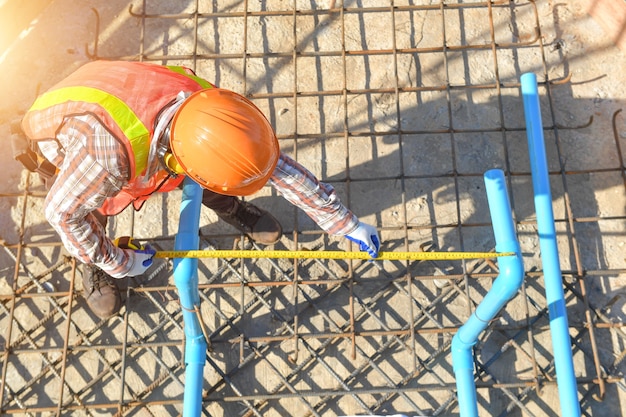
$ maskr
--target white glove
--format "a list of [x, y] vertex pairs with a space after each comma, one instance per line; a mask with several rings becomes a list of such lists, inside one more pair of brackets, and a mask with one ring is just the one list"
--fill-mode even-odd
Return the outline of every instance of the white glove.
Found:
[[378, 252], [380, 248], [380, 240], [376, 228], [366, 223], [360, 222], [357, 228], [352, 232], [344, 236], [348, 239], [358, 244], [361, 251], [365, 251], [373, 258], [378, 257]]
[[140, 250], [124, 249], [129, 255], [129, 262], [130, 268], [126, 274], [126, 276], [135, 276], [142, 275], [152, 264], [154, 256], [157, 252], [148, 245], [147, 245]]

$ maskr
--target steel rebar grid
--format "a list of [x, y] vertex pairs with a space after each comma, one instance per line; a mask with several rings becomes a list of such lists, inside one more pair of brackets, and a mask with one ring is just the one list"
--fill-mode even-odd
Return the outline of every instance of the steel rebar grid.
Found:
[[[280, 99], [293, 101], [286, 114], [295, 116], [291, 131], [278, 124], [281, 143], [291, 154], [306, 161], [314, 144], [325, 149], [336, 140], [342, 153], [328, 147], [327, 163], [344, 158], [343, 170], [328, 170], [331, 181], [341, 187], [347, 203], [358, 212], [360, 196], [366, 186], [399, 183], [400, 199], [396, 225], [380, 214], [374, 218], [389, 249], [410, 250], [426, 240], [467, 251], [481, 241], [473, 235], [491, 226], [482, 216], [464, 217], [467, 190], [482, 174], [480, 161], [465, 159], [469, 136], [500, 142], [504, 157], [500, 161], [515, 192], [528, 177], [528, 169], [515, 161], [515, 143], [524, 128], [507, 114], [508, 90], [519, 87], [512, 77], [503, 80], [500, 53], [522, 54], [539, 50], [542, 87], [550, 101], [550, 116], [544, 130], [558, 143], [568, 134], [593, 125], [591, 120], [564, 127], [557, 122], [553, 91], [568, 88], [571, 74], [566, 71], [556, 76], [547, 58], [536, 3], [487, 2], [379, 7], [342, 7], [320, 10], [262, 10], [245, 2], [242, 10], [201, 11], [197, 2], [190, 13], [143, 13], [151, 3], [144, 0], [142, 12], [131, 6], [130, 15], [141, 21], [140, 55], [102, 54], [97, 42], [90, 48], [96, 57], [188, 64], [204, 76], [210, 64], [242, 74], [241, 93], [269, 106], [270, 117], [280, 122]], [[449, 366], [449, 340], [498, 274], [491, 262], [438, 265], [423, 263], [374, 265], [369, 263], [258, 261], [207, 262], [200, 267], [206, 279], [201, 284], [204, 317], [214, 321], [205, 400], [208, 414], [272, 415], [303, 405], [310, 415], [396, 410], [433, 415], [454, 413], [454, 385]], [[88, 416], [103, 408], [124, 415], [141, 408], [152, 415], [180, 409], [182, 387], [181, 318], [173, 289], [163, 271], [143, 286], [129, 286], [125, 312], [109, 322], [96, 322], [86, 314], [77, 291], [66, 285], [49, 293], [34, 282], [67, 282], [74, 272], [65, 259], [56, 239], [29, 234], [27, 202], [45, 195], [32, 180], [23, 191], [2, 198], [19, 199], [23, 212], [17, 241], [6, 241], [3, 259], [15, 268], [12, 291], [2, 292], [4, 339], [0, 408], [8, 414], [47, 412], [61, 414], [82, 410]], [[529, 272], [524, 290], [516, 299], [523, 312], [507, 311], [490, 328], [476, 350], [479, 401], [489, 401], [502, 416], [519, 411], [535, 416], [537, 404], [544, 405], [541, 391], [554, 385], [554, 369], [545, 340], [548, 319], [541, 288], [541, 271]], [[583, 261], [576, 230], [604, 223], [624, 221], [624, 216], [574, 216], [576, 198], [567, 185], [579, 175], [616, 173], [624, 178], [624, 166], [572, 169], [562, 163], [550, 174], [561, 179], [565, 213], [556, 223], [571, 246], [573, 266], [564, 269], [568, 304], [585, 319], [570, 321], [575, 350], [591, 360], [593, 371], [577, 379], [584, 409], [591, 410], [590, 396], [604, 399], [608, 384], [624, 390], [619, 374], [624, 354], [618, 344], [618, 359], [603, 364], [596, 333], [605, 331], [623, 340], [623, 327], [590, 299], [584, 283], [624, 273], [625, 268], [587, 268]], [[404, 13], [410, 16], [411, 28], [434, 15], [444, 35], [436, 46], [405, 46], [394, 30], [390, 47], [368, 48], [367, 18], [388, 19], [396, 28]], [[311, 61], [319, 69], [330, 59], [340, 63], [338, 88], [324, 78], [310, 88], [294, 75], [289, 88], [263, 86], [252, 72], [257, 59], [270, 69], [276, 61], [287, 62], [292, 74], [299, 74]], [[202, 51], [200, 32], [209, 21], [231, 18], [245, 22], [241, 52]], [[157, 28], [182, 19], [192, 21], [190, 54], [154, 54], [148, 46]], [[424, 173], [407, 164], [422, 137], [447, 138], [449, 172]], [[292, 23], [293, 49], [278, 52], [249, 45], [249, 27], [271, 27], [273, 18], [288, 18]], [[303, 218], [286, 209], [286, 219], [293, 219], [291, 239], [280, 243], [291, 249], [337, 246], [337, 241], [323, 236]], [[482, 93], [496, 96], [496, 125], [474, 126], [464, 119], [458, 96], [479, 97]], [[355, 147], [376, 152], [387, 140], [396, 142], [399, 170], [387, 171], [383, 159], [372, 173], [363, 170]], [[312, 109], [325, 113], [324, 104], [338, 98], [342, 128], [312, 130], [303, 124], [312, 99], [320, 103]], [[414, 221], [415, 186], [435, 200], [437, 184], [449, 187], [453, 216], [440, 216], [448, 208], [434, 203], [425, 211], [426, 222]], [[379, 57], [391, 59], [390, 85], [356, 84], [353, 60], [363, 60], [374, 74]], [[410, 56], [419, 64], [438, 54], [444, 79], [428, 79], [428, 70], [413, 84], [405, 82], [403, 60]], [[340, 47], [327, 49], [312, 34], [298, 45], [299, 27], [308, 28], [306, 19], [313, 20], [313, 28], [339, 28]], [[442, 124], [408, 124], [404, 117], [438, 117], [420, 110], [431, 98], [440, 96], [444, 117]], [[471, 43], [469, 34], [463, 35], [464, 18], [484, 18], [490, 31], [484, 42]], [[491, 57], [492, 80], [474, 82], [474, 57]], [[514, 42], [503, 42], [494, 16], [510, 14], [508, 23], [519, 33]], [[72, 385], [84, 360], [99, 365], [84, 388]], [[515, 357], [531, 374], [503, 375], [501, 364]], [[370, 124], [352, 122], [352, 104], [362, 98]], [[22, 381], [14, 378], [36, 356], [44, 366]], [[520, 235], [531, 238], [533, 219], [517, 218]], [[207, 232], [207, 243], [224, 245], [233, 235]], [[529, 11], [536, 30], [524, 32], [522, 17]], [[362, 43], [354, 45], [353, 20], [360, 22]], [[391, 100], [396, 116], [385, 119], [385, 100]], [[166, 236], [135, 235], [171, 246]], [[132, 366], [146, 357], [154, 360], [154, 368]], [[405, 96], [417, 99], [419, 107], [404, 108]], [[40, 317], [36, 322], [23, 320], [23, 310]], [[434, 283], [442, 274], [451, 285], [440, 288]], [[258, 333], [255, 324], [268, 324], [269, 334]], [[382, 130], [378, 118], [396, 122]], [[133, 303], [138, 300], [153, 313], [141, 311]], [[259, 374], [266, 383], [250, 384]], [[25, 267], [35, 262], [35, 274]], [[616, 151], [622, 156], [616, 136]], [[132, 218], [130, 231], [137, 230]]]

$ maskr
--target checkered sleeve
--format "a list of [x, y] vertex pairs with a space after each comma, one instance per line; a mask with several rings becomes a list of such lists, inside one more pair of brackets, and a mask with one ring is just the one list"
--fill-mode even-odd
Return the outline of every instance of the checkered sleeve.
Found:
[[125, 183], [127, 160], [121, 144], [91, 115], [68, 118], [57, 134], [57, 140], [62, 146], [61, 156], [54, 161], [58, 164], [58, 174], [46, 197], [44, 205], [46, 218], [59, 235], [65, 247], [71, 254], [83, 263], [94, 264], [111, 275], [120, 275], [127, 271], [128, 256], [124, 251], [114, 246], [106, 236], [104, 228], [96, 219], [92, 212], [100, 207], [107, 198], [116, 194]]
[[281, 153], [278, 163], [270, 180], [270, 184], [288, 201], [305, 212], [321, 229], [332, 235], [345, 235], [355, 230], [358, 225], [358, 218], [345, 206], [340, 201], [332, 185], [319, 181], [310, 171], [294, 160], [286, 155]]

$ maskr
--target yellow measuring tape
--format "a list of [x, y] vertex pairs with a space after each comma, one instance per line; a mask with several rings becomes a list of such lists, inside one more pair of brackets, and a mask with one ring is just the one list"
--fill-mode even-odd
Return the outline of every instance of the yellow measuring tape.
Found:
[[[283, 250], [188, 250], [186, 251], [157, 251], [154, 257], [161, 258], [242, 258], [251, 259], [264, 258], [287, 259], [354, 259], [373, 260], [366, 252], [322, 251], [313, 251], [301, 250], [297, 251]], [[501, 253], [493, 252], [380, 252], [375, 260], [451, 260], [474, 259], [484, 259], [508, 256], [514, 256], [516, 252], [505, 252]]]

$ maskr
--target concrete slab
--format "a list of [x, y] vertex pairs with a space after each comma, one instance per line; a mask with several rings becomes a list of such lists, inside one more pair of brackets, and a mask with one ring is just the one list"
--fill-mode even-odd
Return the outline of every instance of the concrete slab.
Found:
[[[558, 236], [581, 409], [589, 416], [619, 415], [626, 402], [624, 351], [626, 212], [624, 118], [626, 61], [623, 52], [580, 5], [545, 1], [451, 2], [319, 2], [175, 2], [151, 0], [145, 2], [53, 0], [29, 32], [0, 61], [0, 137], [8, 138], [8, 121], [24, 113], [39, 93], [92, 58], [121, 59], [193, 66], [202, 77], [249, 96], [265, 112], [278, 133], [282, 148], [337, 188], [339, 195], [362, 219], [378, 226], [385, 250], [492, 250], [493, 236], [481, 174], [487, 169], [500, 168], [506, 172], [527, 274], [523, 288], [482, 335], [474, 350], [480, 415], [560, 415], [544, 289], [519, 84], [519, 75], [531, 71], [538, 74]], [[203, 260], [200, 264], [201, 311], [214, 348], [207, 354], [203, 403], [207, 415], [459, 415], [450, 355], [450, 339], [486, 294], [498, 272], [494, 262], [368, 262], [262, 260]], [[172, 278], [172, 263], [159, 261], [148, 277], [121, 282], [125, 305], [119, 315], [103, 322], [89, 312], [82, 297], [80, 273], [41, 214], [46, 191], [36, 178], [28, 175], [5, 153], [0, 153], [0, 163], [5, 169], [0, 186], [0, 270], [0, 413], [15, 415], [180, 415], [184, 382], [182, 316]], [[180, 191], [152, 198], [140, 212], [125, 211], [106, 228], [111, 236], [131, 235], [170, 250], [177, 229]], [[253, 200], [280, 218], [286, 233], [276, 249], [353, 250], [344, 238], [325, 235], [305, 216], [266, 187]], [[202, 248], [252, 247], [208, 210], [201, 213]]]

